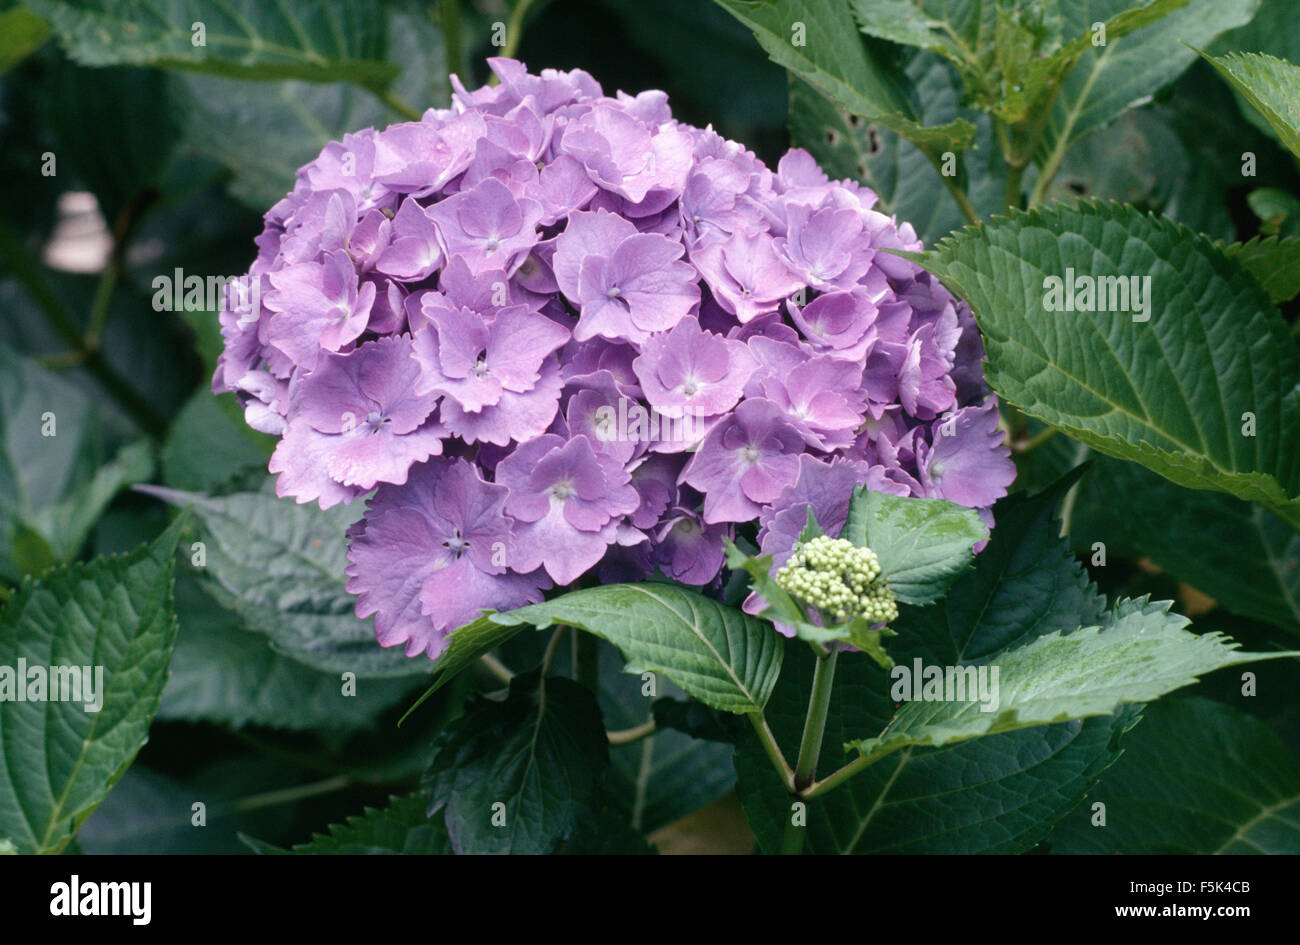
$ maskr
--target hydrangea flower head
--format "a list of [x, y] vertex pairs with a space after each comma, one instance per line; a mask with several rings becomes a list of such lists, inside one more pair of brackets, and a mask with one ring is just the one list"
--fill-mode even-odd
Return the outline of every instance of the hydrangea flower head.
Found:
[[[911, 227], [880, 212], [874, 193], [852, 181], [830, 181], [807, 152], [792, 150], [771, 170], [741, 145], [675, 120], [663, 92], [608, 95], [582, 71], [531, 73], [518, 61], [494, 59], [497, 85], [469, 91], [455, 78], [452, 106], [382, 130], [364, 129], [326, 146], [267, 217], [255, 260], [220, 314], [224, 348], [212, 387], [237, 394], [249, 423], [281, 438], [270, 464], [279, 494], [326, 507], [369, 497], [349, 533], [348, 586], [361, 617], [374, 617], [379, 643], [437, 657], [451, 631], [482, 613], [539, 601], [552, 584], [658, 576], [718, 592], [725, 540], [746, 533], [798, 577], [788, 560], [810, 510], [832, 532], [842, 525], [854, 487], [949, 499], [987, 512], [1014, 476], [995, 401], [982, 381], [982, 347], [970, 312], [918, 266], [882, 250], [921, 248]], [[852, 608], [884, 614], [865, 577]]]

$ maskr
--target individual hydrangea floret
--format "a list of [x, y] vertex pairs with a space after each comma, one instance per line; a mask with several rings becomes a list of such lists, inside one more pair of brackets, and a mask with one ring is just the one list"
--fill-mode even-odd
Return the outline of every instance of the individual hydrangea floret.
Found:
[[772, 168], [738, 142], [676, 120], [664, 92], [608, 95], [582, 70], [529, 72], [519, 61], [493, 59], [497, 83], [472, 90], [453, 77], [453, 102], [414, 121], [347, 134], [299, 171], [292, 191], [268, 211], [247, 276], [230, 282], [219, 318], [224, 346], [213, 378], [214, 392], [234, 392], [251, 427], [281, 438], [270, 462], [278, 494], [327, 507], [369, 497], [349, 533], [348, 583], [361, 617], [374, 617], [379, 643], [437, 657], [452, 630], [482, 613], [534, 603], [555, 582], [670, 579], [722, 595], [725, 539], [756, 541], [808, 595], [860, 616], [887, 616], [890, 604], [879, 582], [841, 593], [787, 561], [810, 512], [833, 534], [842, 526], [854, 488], [950, 499], [989, 514], [1015, 474], [982, 369], [983, 351], [971, 312], [914, 263], [882, 250], [922, 248], [911, 227], [879, 211], [875, 193], [853, 181], [830, 181], [807, 152], [792, 149]]

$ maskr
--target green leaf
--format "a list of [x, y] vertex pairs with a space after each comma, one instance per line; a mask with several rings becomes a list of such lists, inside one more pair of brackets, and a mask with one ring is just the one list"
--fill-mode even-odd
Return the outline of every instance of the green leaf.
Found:
[[1100, 47], [1089, 47], [1064, 82], [1045, 127], [1036, 160], [1040, 167], [1056, 168], [1072, 144], [1103, 127], [1127, 109], [1150, 101], [1159, 91], [1176, 80], [1195, 58], [1195, 53], [1184, 44], [1204, 47], [1222, 32], [1247, 23], [1259, 7], [1260, 0], [1194, 0], [1129, 35]]
[[[653, 733], [637, 741], [610, 747], [611, 768], [606, 790], [627, 824], [636, 832], [649, 834], [720, 798], [734, 787], [735, 774], [730, 762], [731, 746], [690, 736], [668, 726], [658, 726]], [[648, 694], [643, 678], [622, 673], [623, 664], [613, 647], [600, 647], [600, 701], [605, 727], [611, 731], [630, 729], [658, 719], [665, 705], [693, 708], [701, 712], [713, 711], [699, 702], [681, 700], [681, 690], [665, 679], [657, 679]], [[744, 724], [738, 717], [729, 714], [725, 717]]]
[[1274, 303], [1280, 304], [1288, 301], [1300, 294], [1300, 238], [1290, 237], [1285, 239], [1257, 237], [1246, 243], [1234, 243], [1223, 248], [1225, 255], [1235, 260], [1256, 278]]
[[[1201, 854], [1300, 853], [1300, 760], [1266, 724], [1231, 706], [1199, 698], [1186, 697], [1164, 701], [1147, 709], [1143, 723], [1122, 739], [1123, 755], [1089, 795], [1089, 802], [1069, 815], [1049, 838], [1052, 853]], [[1094, 802], [1105, 804], [1105, 826], [1092, 826]]]
[[273, 437], [254, 431], [247, 427], [232, 395], [213, 396], [209, 390], [200, 389], [186, 403], [172, 423], [162, 450], [161, 461], [163, 481], [174, 488], [207, 493], [226, 485], [237, 476], [258, 468], [265, 469], [275, 442]]
[[28, 670], [28, 680], [18, 680], [27, 696], [35, 694], [28, 685], [33, 667], [42, 667], [50, 678], [45, 697], [53, 696], [55, 668], [87, 666], [96, 683], [91, 703], [84, 689], [78, 701], [12, 701], [17, 692], [8, 692], [0, 703], [0, 740], [6, 748], [0, 755], [0, 834], [9, 838], [24, 852], [59, 852], [122, 775], [144, 743], [163, 689], [177, 628], [172, 603], [172, 567], [183, 515], [154, 542], [128, 555], [100, 559], [51, 571], [38, 580], [27, 579], [0, 612], [0, 665], [16, 677], [21, 659]]
[[424, 675], [433, 670], [430, 661], [406, 658], [400, 649], [383, 649], [376, 642], [372, 621], [355, 618], [355, 598], [346, 591], [346, 529], [360, 512], [341, 505], [324, 512], [314, 504], [300, 504], [265, 493], [237, 493], [222, 497], [207, 497], [149, 485], [140, 490], [178, 507], [192, 507], [201, 526], [197, 539], [203, 542], [205, 587], [217, 601], [238, 615], [246, 629], [265, 635], [275, 651], [318, 670], [334, 674], [351, 671], [361, 678]]
[[1228, 611], [1274, 624], [1300, 636], [1300, 535], [1262, 507], [1218, 492], [1186, 490], [1135, 464], [1102, 458], [1080, 485], [1071, 537], [1079, 551], [1091, 554], [1093, 543], [1102, 541], [1107, 557], [1145, 556], [1176, 577], [1209, 595]]
[[[1137, 717], [1129, 708], [1111, 718], [1096, 718], [1019, 730], [935, 748], [909, 747], [866, 769], [840, 787], [808, 803], [806, 849], [818, 853], [878, 852], [1021, 853], [1031, 849], [1084, 795], [1101, 771], [1117, 757], [1116, 736]], [[1068, 476], [1037, 496], [1015, 493], [994, 506], [995, 525], [989, 545], [935, 607], [903, 609], [891, 648], [901, 666], [919, 658], [927, 665], [966, 665], [1068, 626], [1091, 623], [1105, 605], [1059, 537], [1053, 511], [1075, 480]], [[817, 777], [823, 778], [850, 760], [842, 745], [866, 731], [882, 731], [894, 715], [890, 675], [864, 656], [846, 653], [840, 657]], [[750, 823], [766, 852], [779, 849], [791, 799], [772, 774], [770, 763], [756, 738], [746, 732], [737, 750], [738, 790]], [[788, 758], [800, 742], [813, 659], [808, 646], [791, 644], [788, 663], [765, 714]]]
[[618, 647], [627, 662], [626, 672], [637, 674], [648, 671], [662, 673], [691, 696], [716, 708], [738, 713], [761, 711], [780, 671], [782, 652], [778, 637], [767, 623], [695, 592], [666, 583], [614, 584], [570, 592], [550, 601], [490, 616], [490, 623], [505, 626], [532, 626], [539, 630], [556, 624], [576, 627], [599, 636]]
[[127, 446], [109, 461], [105, 456], [105, 437], [95, 405], [82, 390], [0, 346], [0, 578], [15, 582], [21, 575], [76, 557], [94, 524], [117, 493], [126, 486], [150, 478], [153, 470], [152, 452], [145, 442]]
[[1040, 9], [976, 0], [852, 0], [854, 13], [862, 32], [894, 42], [922, 48], [945, 56], [957, 69], [970, 96], [983, 108], [996, 110], [1005, 122], [1023, 122], [1052, 101], [1065, 78], [1083, 53], [1092, 47], [1094, 22], [1104, 22], [1107, 42], [1147, 25], [1186, 4], [1189, 0], [1147, 0], [1134, 4], [1103, 3], [1089, 8], [1084, 18], [1071, 9], [1060, 26], [1071, 38], [1062, 44]]
[[[1023, 853], [1034, 847], [1085, 795], [1098, 776], [1118, 755], [1117, 734], [1136, 717], [1130, 712], [1117, 719], [1094, 719], [1005, 733], [937, 749], [905, 749], [865, 770], [834, 791], [807, 802], [805, 851], [814, 854], [929, 853]], [[888, 722], [893, 706], [888, 697], [889, 675], [861, 654], [844, 653], [839, 658], [818, 775], [824, 777], [848, 759], [840, 745], [858, 731], [878, 730]], [[779, 852], [785, 822], [791, 815], [791, 798], [776, 779], [770, 761], [752, 733], [745, 732], [737, 751], [738, 792], [750, 825], [765, 853]], [[765, 713], [787, 757], [795, 756], [807, 707], [813, 655], [805, 644], [790, 640], [786, 671]]]
[[[227, 168], [235, 175], [230, 187], [231, 195], [261, 213], [293, 189], [297, 169], [315, 158], [326, 143], [366, 127], [382, 128], [402, 117], [371, 95], [346, 82], [312, 83], [290, 81], [270, 84], [200, 75], [171, 76], [185, 142], [188, 147]], [[423, 7], [402, 5], [388, 6], [389, 44], [394, 60], [409, 64], [390, 90], [416, 110], [446, 104], [449, 88], [441, 35]], [[219, 137], [210, 133], [213, 127], [223, 129]]]
[[1270, 236], [1278, 236], [1283, 238], [1300, 236], [1300, 199], [1286, 191], [1273, 187], [1261, 187], [1251, 191], [1246, 198], [1252, 212], [1260, 219], [1260, 235], [1265, 237]]
[[439, 737], [427, 780], [430, 795], [429, 816], [443, 811], [451, 844], [456, 853], [550, 853], [588, 816], [609, 763], [609, 748], [596, 698], [582, 686], [564, 677], [542, 678], [537, 670], [515, 676], [504, 703], [474, 695], [467, 705], [466, 712]]
[[50, 33], [50, 25], [24, 6], [20, 5], [0, 12], [0, 76], [44, 44]]
[[[269, 4], [255, 0], [234, 0], [221, 4], [202, 3], [196, 0], [29, 0], [28, 5], [51, 23], [69, 57], [87, 66], [131, 65], [173, 68], [262, 80], [293, 78], [319, 82], [341, 79], [380, 89], [396, 77], [400, 66], [387, 60], [385, 5], [375, 0], [325, 0], [312, 3], [290, 0]], [[202, 45], [197, 25], [203, 25]]]
[[915, 110], [886, 55], [862, 42], [846, 3], [831, 0], [716, 0], [720, 5], [753, 31], [757, 41], [773, 60], [853, 114], [903, 134], [935, 162], [945, 150], [959, 152], [971, 144], [975, 129], [969, 122], [959, 119], [938, 127], [924, 127], [918, 122]]
[[213, 601], [196, 578], [183, 575], [176, 583], [176, 606], [180, 628], [170, 667], [172, 672], [158, 714], [161, 719], [215, 722], [237, 728], [251, 725], [290, 730], [326, 728], [333, 732], [372, 727], [378, 716], [410, 694], [410, 682], [363, 678], [355, 681], [353, 694], [346, 695], [340, 674], [323, 672], [274, 651], [264, 635], [243, 630], [238, 617]]
[[[1263, 503], [1300, 528], [1300, 454], [1292, 447], [1300, 435], [1300, 365], [1288, 328], [1258, 283], [1208, 240], [1175, 223], [1117, 205], [1085, 202], [1020, 213], [962, 231], [919, 259], [973, 306], [988, 356], [987, 380], [1008, 402], [1105, 454], [1139, 462], [1185, 487], [1215, 489]], [[1090, 278], [1119, 278], [1125, 288], [1139, 277], [1145, 310], [1097, 312], [1050, 311], [1049, 277], [1067, 279], [1072, 273]], [[1122, 308], [1123, 297], [1112, 291], [1106, 307]]]
[[[967, 222], [959, 206], [942, 182], [929, 156], [901, 135], [885, 126], [856, 119], [817, 90], [791, 74], [789, 120], [791, 144], [808, 150], [832, 179], [855, 178], [869, 186], [879, 197], [878, 210], [908, 222], [927, 246]], [[989, 115], [962, 106], [963, 93], [954, 71], [940, 56], [922, 51], [911, 52], [903, 70], [917, 98], [919, 121], [931, 126], [949, 123], [959, 118], [973, 124], [976, 136], [967, 148], [953, 150], [958, 160], [955, 184], [965, 188], [975, 211], [983, 217], [1003, 208], [1005, 199], [1005, 166], [996, 143]]]
[[408, 795], [390, 798], [389, 806], [382, 809], [367, 807], [361, 815], [349, 817], [344, 824], [331, 825], [324, 834], [317, 834], [307, 843], [294, 846], [290, 852], [297, 854], [365, 855], [390, 854], [451, 854], [452, 848], [443, 819], [427, 814], [428, 798], [426, 792], [420, 791]]
[[793, 598], [771, 575], [773, 564], [773, 555], [767, 554], [755, 557], [746, 555], [727, 539], [726, 544], [727, 566], [734, 571], [743, 571], [749, 575], [753, 591], [763, 598], [767, 605], [759, 616], [766, 620], [781, 623], [793, 628], [798, 638], [820, 643], [848, 639], [848, 628], [842, 625], [822, 626], [811, 622], [804, 607]]
[[[1110, 716], [1123, 704], [1150, 702], [1216, 669], [1264, 659], [1300, 656], [1300, 652], [1252, 653], [1233, 651], [1239, 645], [1216, 633], [1197, 635], [1186, 630], [1187, 618], [1169, 612], [1171, 601], [1120, 600], [1098, 625], [1047, 634], [1022, 647], [1003, 652], [982, 664], [978, 671], [987, 670], [993, 700], [910, 701], [894, 715], [886, 733], [853, 743], [863, 755], [878, 758], [909, 746], [938, 746], [1021, 728], [1095, 716]], [[981, 700], [986, 693], [983, 678], [980, 683]]]
[[898, 600], [910, 604], [928, 604], [942, 596], [955, 579], [970, 566], [973, 556], [972, 546], [988, 538], [988, 532], [975, 510], [941, 499], [902, 497], [858, 487], [851, 500], [847, 519], [840, 536], [856, 545], [868, 547], [877, 555], [885, 581]]
[[1270, 55], [1258, 53], [1231, 53], [1225, 56], [1215, 57], [1200, 53], [1208, 61], [1262, 114], [1281, 142], [1296, 156], [1300, 156], [1300, 67]]
[[[51, 69], [44, 89], [59, 172], [80, 181], [95, 195], [110, 231], [129, 206], [144, 207], [142, 192], [161, 189], [163, 176], [177, 147], [179, 124], [168, 99], [166, 76], [152, 70], [129, 68], [91, 69], [58, 58]], [[112, 139], [114, 147], [106, 150], [102, 143]]]

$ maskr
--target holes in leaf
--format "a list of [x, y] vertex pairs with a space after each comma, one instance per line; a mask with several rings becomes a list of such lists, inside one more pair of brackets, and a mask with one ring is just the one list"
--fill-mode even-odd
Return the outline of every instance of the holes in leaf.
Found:
[[867, 149], [867, 153], [872, 156], [879, 154], [883, 147], [877, 130], [874, 125], [869, 125], [866, 130]]

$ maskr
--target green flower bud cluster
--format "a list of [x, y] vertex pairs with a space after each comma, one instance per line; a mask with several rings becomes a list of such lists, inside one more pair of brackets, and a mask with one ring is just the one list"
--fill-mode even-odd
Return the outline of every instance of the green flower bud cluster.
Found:
[[876, 554], [868, 548], [856, 546], [844, 539], [819, 536], [796, 546], [790, 559], [776, 574], [776, 582], [794, 597], [837, 623], [843, 623], [861, 616], [870, 624], [889, 623], [898, 617], [898, 609], [892, 592], [880, 577], [881, 570]]

